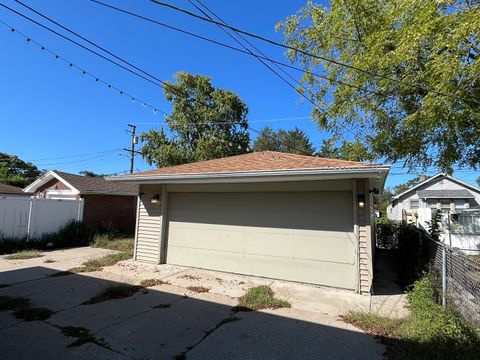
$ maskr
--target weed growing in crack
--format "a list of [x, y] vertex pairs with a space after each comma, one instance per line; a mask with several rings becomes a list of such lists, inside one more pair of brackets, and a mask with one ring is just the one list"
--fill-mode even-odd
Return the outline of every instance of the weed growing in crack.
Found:
[[82, 304], [87, 305], [95, 304], [109, 300], [114, 299], [120, 299], [129, 297], [133, 295], [138, 291], [144, 287], [126, 284], [118, 285], [109, 287], [93, 297], [87, 301]]
[[186, 288], [192, 292], [203, 293], [209, 292], [210, 289], [202, 286], [190, 286]]
[[170, 285], [170, 282], [161, 280], [162, 279], [145, 279], [140, 282], [140, 286], [145, 287], [151, 287], [161, 285]]

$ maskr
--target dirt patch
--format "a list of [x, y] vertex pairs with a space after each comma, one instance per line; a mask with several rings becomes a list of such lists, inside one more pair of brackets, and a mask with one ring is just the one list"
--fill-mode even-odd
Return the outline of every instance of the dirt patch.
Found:
[[140, 282], [140, 286], [145, 287], [150, 287], [162, 285], [170, 285], [170, 282], [161, 280], [162, 279], [145, 279]]
[[180, 276], [177, 278], [182, 279], [186, 279], [196, 281], [201, 279], [201, 277], [188, 274], [185, 274]]
[[209, 292], [210, 289], [202, 286], [190, 286], [186, 288], [193, 292], [200, 293], [204, 293]]

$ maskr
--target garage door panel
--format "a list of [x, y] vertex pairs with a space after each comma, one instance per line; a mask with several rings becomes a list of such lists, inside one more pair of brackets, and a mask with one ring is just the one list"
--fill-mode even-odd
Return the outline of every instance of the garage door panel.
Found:
[[239, 252], [246, 255], [250, 254], [280, 256], [304, 259], [313, 259], [349, 263], [354, 263], [354, 257], [352, 252], [343, 250], [353, 247], [353, 236], [348, 233], [341, 233], [325, 231], [286, 231], [282, 229], [264, 228], [259, 232], [257, 228], [233, 226], [228, 227], [222, 226], [202, 226], [198, 227], [173, 224], [171, 228], [169, 246], [184, 247], [195, 249], [217, 249], [221, 251]]
[[[171, 193], [169, 199], [169, 210], [167, 263], [191, 266], [277, 278], [343, 287], [354, 288], [355, 240], [353, 232], [352, 192], [270, 193]], [[341, 271], [347, 273], [326, 275], [329, 271]], [[337, 285], [333, 284], [329, 277], [336, 279]]]
[[169, 213], [169, 217], [178, 223], [186, 224], [191, 223], [198, 225], [204, 224], [209, 225], [215, 224], [220, 225], [233, 226], [237, 225], [245, 227], [267, 228], [267, 232], [271, 229], [280, 229], [311, 230], [318, 231], [320, 228], [327, 231], [338, 232], [351, 231], [351, 227], [347, 224], [351, 224], [352, 220], [348, 219], [348, 215], [352, 213], [351, 206], [347, 215], [344, 210], [333, 209], [328, 212], [315, 212], [295, 211], [291, 210], [287, 212], [276, 209], [269, 211], [260, 211], [256, 209], [244, 210], [203, 210], [199, 211], [174, 209]]
[[[293, 262], [287, 261], [282, 257], [255, 255], [243, 256], [239, 253], [215, 251], [206, 249], [198, 249], [181, 248], [174, 250], [184, 263], [179, 265], [194, 266], [201, 268], [273, 278], [317, 284], [344, 288], [353, 289], [355, 280], [351, 265], [332, 262], [321, 262], [308, 260], [304, 259]], [[201, 259], [209, 259], [207, 263], [198, 262], [199, 257]]]

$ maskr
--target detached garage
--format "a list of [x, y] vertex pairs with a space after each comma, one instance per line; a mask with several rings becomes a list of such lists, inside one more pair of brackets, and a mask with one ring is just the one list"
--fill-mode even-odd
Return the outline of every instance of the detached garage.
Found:
[[337, 287], [368, 293], [372, 282], [372, 258], [374, 241], [371, 229], [372, 213], [372, 192], [382, 189], [389, 168], [377, 165], [274, 152], [260, 152], [160, 169], [109, 179], [140, 184], [140, 194], [138, 204], [135, 255], [137, 261], [173, 264]]

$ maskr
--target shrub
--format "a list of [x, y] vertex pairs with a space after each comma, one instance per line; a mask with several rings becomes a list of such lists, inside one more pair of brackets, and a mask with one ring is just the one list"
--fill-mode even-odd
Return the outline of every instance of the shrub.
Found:
[[7, 254], [19, 252], [26, 250], [44, 250], [54, 248], [72, 247], [89, 245], [93, 241], [94, 231], [83, 222], [71, 221], [56, 232], [44, 234], [41, 237], [27, 240], [27, 238], [10, 238], [0, 237], [0, 254]]

